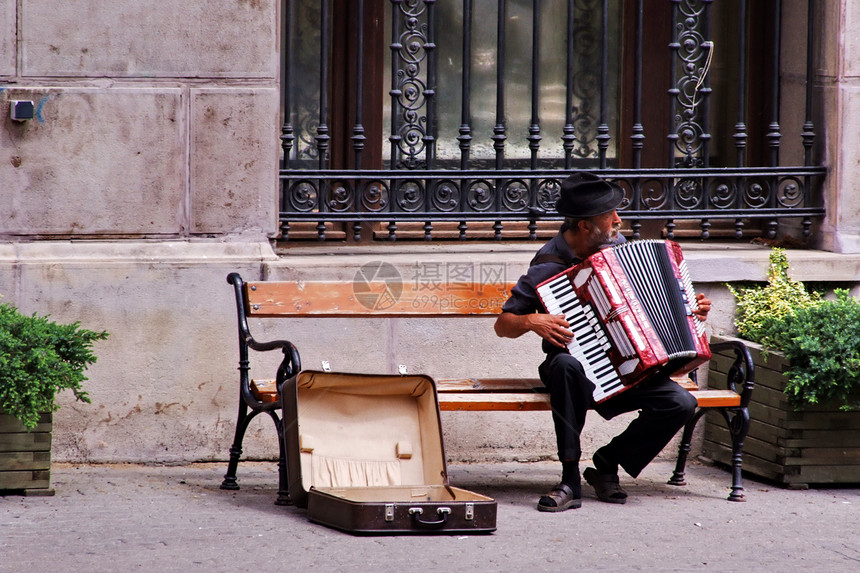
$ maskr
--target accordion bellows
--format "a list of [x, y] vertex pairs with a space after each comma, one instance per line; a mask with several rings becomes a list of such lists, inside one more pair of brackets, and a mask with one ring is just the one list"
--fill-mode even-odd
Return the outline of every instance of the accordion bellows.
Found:
[[601, 250], [582, 262], [538, 285], [537, 292], [548, 313], [565, 315], [575, 336], [567, 350], [581, 362], [589, 379], [595, 384], [594, 401], [601, 402], [659, 373], [682, 374], [709, 360], [711, 356], [703, 323], [693, 313], [697, 306], [694, 290], [680, 246], [672, 241], [640, 240]]

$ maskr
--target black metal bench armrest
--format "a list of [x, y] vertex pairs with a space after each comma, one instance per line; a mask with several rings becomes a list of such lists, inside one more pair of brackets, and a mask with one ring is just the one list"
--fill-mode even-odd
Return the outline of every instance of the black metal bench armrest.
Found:
[[735, 355], [735, 359], [728, 371], [726, 383], [728, 388], [741, 395], [741, 402], [740, 407], [744, 409], [748, 407], [754, 387], [755, 369], [752, 358], [745, 344], [738, 340], [732, 340], [709, 345], [713, 352], [732, 351]]
[[227, 277], [227, 282], [233, 285], [236, 300], [239, 342], [239, 350], [240, 390], [243, 400], [257, 410], [275, 410], [280, 408], [280, 402], [266, 403], [261, 402], [252, 394], [248, 373], [250, 365], [250, 350], [258, 352], [265, 352], [275, 350], [282, 350], [284, 357], [277, 370], [276, 379], [278, 391], [284, 381], [301, 371], [301, 364], [300, 355], [295, 345], [285, 340], [257, 341], [250, 332], [245, 310], [246, 306], [244, 287], [244, 282], [238, 273], [230, 273]]

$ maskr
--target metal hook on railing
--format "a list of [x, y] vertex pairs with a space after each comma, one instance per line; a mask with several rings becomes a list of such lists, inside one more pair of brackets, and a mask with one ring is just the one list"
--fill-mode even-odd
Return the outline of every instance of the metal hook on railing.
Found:
[[714, 41], [704, 41], [702, 45], [708, 52], [706, 60], [694, 89], [691, 101], [691, 108], [695, 108], [697, 104], [696, 98], [700, 89], [704, 83], [706, 77], [710, 70], [712, 62], [714, 50]]

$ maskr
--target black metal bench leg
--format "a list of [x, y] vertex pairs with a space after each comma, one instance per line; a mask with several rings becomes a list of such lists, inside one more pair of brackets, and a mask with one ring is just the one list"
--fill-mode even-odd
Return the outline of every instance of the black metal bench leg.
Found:
[[248, 406], [240, 397], [239, 409], [233, 443], [229, 451], [228, 469], [220, 488], [227, 490], [240, 490], [236, 477], [239, 460], [243, 450], [242, 445], [244, 435], [249, 423], [258, 412], [252, 412], [248, 415]]
[[286, 459], [286, 451], [283, 437], [283, 427], [276, 413], [269, 412], [275, 423], [278, 436], [279, 448], [279, 459], [278, 463], [279, 481], [278, 493], [275, 503], [277, 505], [292, 505], [289, 493], [287, 464]]
[[729, 422], [729, 428], [732, 440], [732, 483], [731, 492], [727, 499], [731, 501], [745, 501], [744, 494], [744, 489], [742, 485], [742, 451], [745, 438], [749, 430], [750, 422], [748, 408], [741, 408], [736, 411]]
[[679, 447], [678, 456], [675, 469], [672, 476], [668, 482], [669, 485], [682, 486], [686, 486], [685, 475], [685, 468], [688, 455], [691, 450], [691, 443], [694, 430], [699, 420], [704, 414], [706, 410], [699, 408], [689, 422], [685, 425], [681, 441]]

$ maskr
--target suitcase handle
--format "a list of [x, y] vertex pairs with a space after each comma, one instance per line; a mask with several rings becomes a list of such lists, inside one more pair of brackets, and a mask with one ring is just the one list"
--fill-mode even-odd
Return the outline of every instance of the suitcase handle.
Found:
[[452, 510], [448, 507], [441, 507], [437, 508], [437, 514], [442, 518], [434, 521], [423, 520], [419, 517], [423, 514], [423, 508], [419, 507], [413, 507], [408, 510], [408, 512], [412, 517], [413, 521], [418, 525], [428, 527], [441, 527], [447, 522], [448, 514], [449, 516]]

